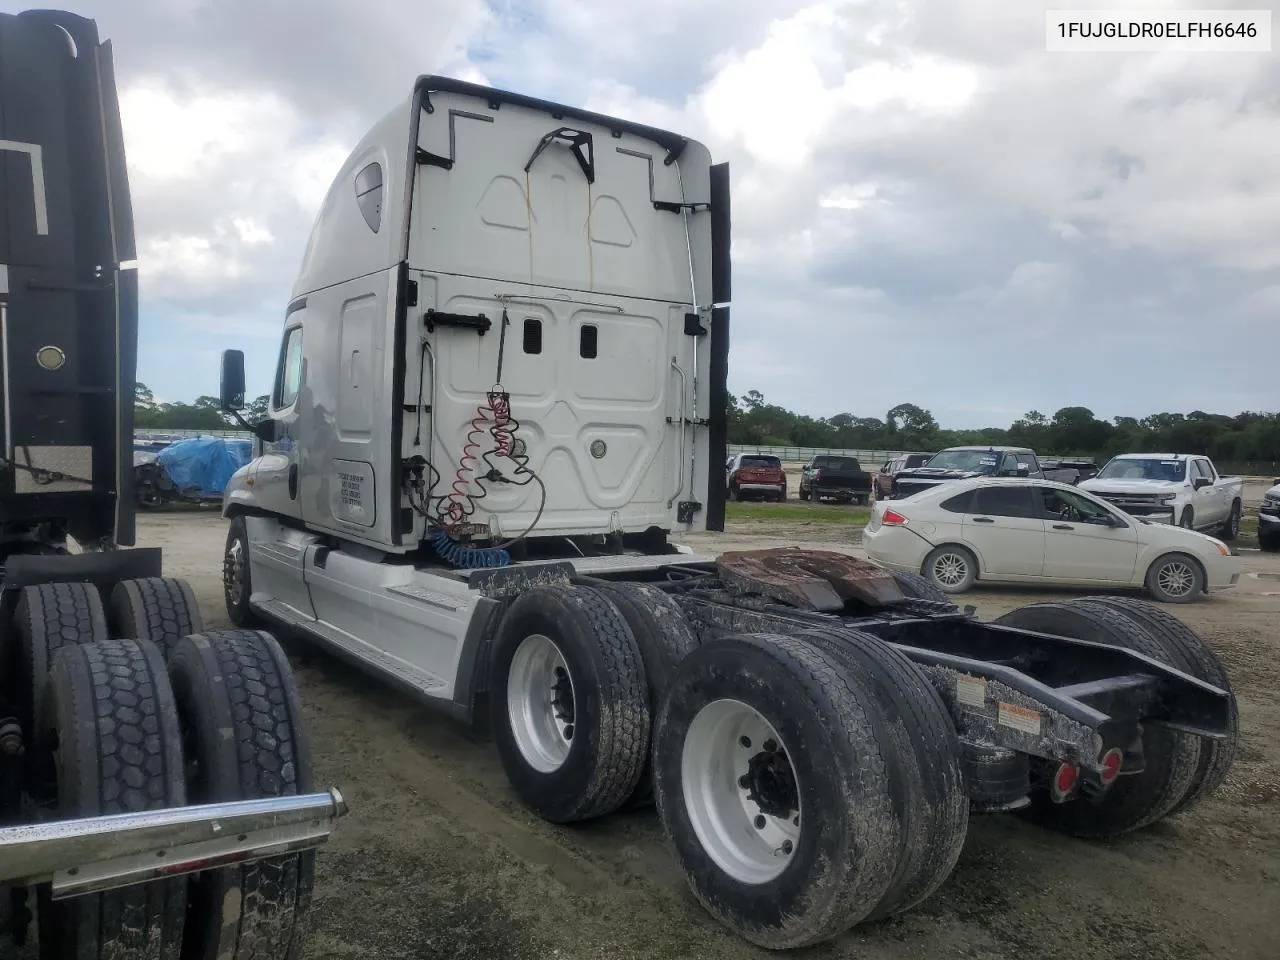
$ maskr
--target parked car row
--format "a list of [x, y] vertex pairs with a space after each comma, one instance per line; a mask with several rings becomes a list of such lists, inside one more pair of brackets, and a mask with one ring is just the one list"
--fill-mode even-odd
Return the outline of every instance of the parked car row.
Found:
[[1276, 478], [1272, 487], [1266, 491], [1258, 510], [1258, 530], [1257, 534], [1259, 546], [1263, 551], [1272, 552], [1280, 550], [1280, 478]]

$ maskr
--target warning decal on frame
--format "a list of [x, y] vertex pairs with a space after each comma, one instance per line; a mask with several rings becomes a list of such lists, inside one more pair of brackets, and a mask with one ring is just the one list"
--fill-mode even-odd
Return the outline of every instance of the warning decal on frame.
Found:
[[976, 707], [981, 707], [985, 706], [986, 690], [986, 681], [982, 678], [962, 675], [956, 678], [956, 687], [957, 701], [961, 704]]
[[1017, 705], [1001, 701], [998, 705], [998, 723], [1033, 735], [1039, 735], [1041, 730], [1041, 714], [1037, 711]]

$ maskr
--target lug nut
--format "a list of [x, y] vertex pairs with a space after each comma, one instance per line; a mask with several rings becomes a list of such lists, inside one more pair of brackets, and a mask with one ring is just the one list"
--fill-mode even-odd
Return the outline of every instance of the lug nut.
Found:
[[757, 815], [754, 820], [754, 824], [757, 829], [763, 829], [766, 825], [766, 818], [762, 815]]
[[741, 788], [746, 789], [750, 786], [750, 780], [749, 776], [744, 774], [744, 775], [738, 778], [738, 784]]
[[740, 744], [743, 748], [750, 749], [752, 745], [752, 741], [746, 736], [742, 736], [740, 739]]
[[782, 845], [782, 850], [784, 854], [789, 855], [793, 852], [794, 846], [791, 840], [785, 840]]
[[568, 724], [565, 729], [565, 739], [572, 740], [574, 733], [574, 724]]
[[767, 752], [772, 753], [777, 750], [777, 744], [773, 739], [769, 739], [764, 742], [763, 749]]

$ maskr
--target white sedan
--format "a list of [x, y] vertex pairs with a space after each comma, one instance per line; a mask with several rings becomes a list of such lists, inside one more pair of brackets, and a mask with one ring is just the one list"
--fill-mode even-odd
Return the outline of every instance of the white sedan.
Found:
[[1213, 591], [1235, 586], [1240, 575], [1238, 560], [1223, 541], [1192, 530], [1140, 520], [1073, 486], [1051, 481], [979, 477], [949, 482], [900, 500], [876, 502], [862, 541], [870, 559], [886, 568], [922, 574], [946, 593], [961, 593], [973, 587], [974, 581], [1095, 587], [1143, 588], [1157, 600], [1174, 603], [1192, 602]]

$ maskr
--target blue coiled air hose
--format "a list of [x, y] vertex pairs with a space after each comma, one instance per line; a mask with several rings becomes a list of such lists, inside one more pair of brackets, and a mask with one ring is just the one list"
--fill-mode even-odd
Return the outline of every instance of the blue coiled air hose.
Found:
[[430, 537], [431, 542], [438, 555], [455, 568], [464, 569], [475, 569], [507, 566], [510, 562], [510, 554], [505, 550], [494, 548], [484, 548], [466, 547], [456, 542], [444, 530], [435, 530]]

